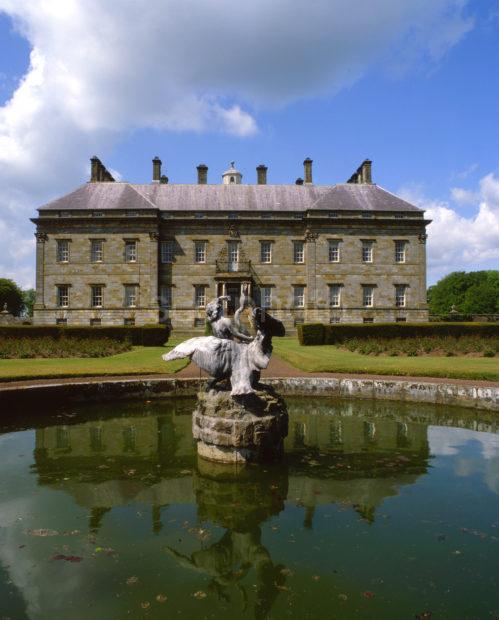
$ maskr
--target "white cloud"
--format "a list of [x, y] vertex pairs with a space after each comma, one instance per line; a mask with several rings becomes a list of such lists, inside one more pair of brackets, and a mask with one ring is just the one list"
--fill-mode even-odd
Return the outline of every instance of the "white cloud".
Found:
[[407, 200], [426, 210], [426, 216], [433, 221], [428, 228], [428, 279], [431, 284], [450, 272], [460, 270], [474, 270], [483, 268], [484, 263], [499, 260], [499, 179], [491, 173], [482, 178], [476, 192], [455, 188], [451, 189], [451, 195], [457, 202], [475, 205], [475, 213], [469, 217], [462, 216], [446, 201], [433, 200], [425, 196], [419, 187], [403, 188], [399, 193]]
[[83, 178], [89, 155], [108, 151], [122, 136], [136, 128], [224, 132], [241, 137], [252, 136], [258, 129], [253, 111], [262, 107], [279, 106], [301, 98], [334, 92], [356, 80], [373, 64], [404, 57], [410, 61], [436, 61], [472, 27], [473, 22], [463, 14], [468, 0], [420, 0], [411, 3], [394, 0], [319, 0], [308, 4], [295, 0], [253, 0], [244, 4], [227, 0], [150, 0], [143, 2], [88, 0], [0, 0], [0, 10], [9, 15], [32, 46], [29, 69], [10, 99], [0, 110], [0, 222], [9, 229], [0, 254], [0, 274], [18, 278], [35, 259], [19, 256], [19, 247], [31, 248], [32, 230], [27, 218], [39, 204], [74, 187]]

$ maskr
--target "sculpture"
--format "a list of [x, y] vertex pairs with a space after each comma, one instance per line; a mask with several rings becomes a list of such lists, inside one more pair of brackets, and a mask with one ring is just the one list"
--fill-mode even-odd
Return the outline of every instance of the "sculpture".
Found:
[[[272, 336], [283, 336], [285, 332], [283, 324], [269, 315], [260, 308], [253, 308], [252, 313], [252, 319], [257, 330], [256, 337], [246, 336], [235, 329], [229, 318], [222, 317], [220, 307], [222, 297], [208, 304], [207, 313], [212, 324], [214, 336], [198, 337], [192, 338], [178, 345], [170, 352], [162, 356], [165, 361], [188, 357], [214, 378], [208, 383], [207, 390], [212, 389], [220, 381], [224, 379], [230, 379], [231, 387], [231, 395], [241, 395], [253, 393], [260, 379], [260, 371], [268, 366], [272, 351]], [[239, 338], [243, 342], [237, 342], [234, 338]]]

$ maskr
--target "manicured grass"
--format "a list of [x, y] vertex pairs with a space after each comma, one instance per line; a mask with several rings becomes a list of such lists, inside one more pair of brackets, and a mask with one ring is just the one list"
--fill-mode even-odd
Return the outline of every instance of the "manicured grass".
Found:
[[13, 359], [0, 359], [0, 381], [31, 379], [36, 378], [56, 378], [80, 376], [161, 374], [178, 372], [189, 363], [188, 359], [177, 360], [165, 363], [160, 356], [178, 344], [178, 338], [170, 340], [165, 347], [134, 347], [131, 351], [103, 358], [75, 358]]
[[310, 346], [301, 346], [295, 337], [273, 338], [274, 353], [301, 370], [309, 372], [331, 372], [348, 373], [439, 377], [492, 380], [499, 381], [499, 361], [498, 357], [492, 358], [448, 357], [435, 356], [413, 357], [402, 356], [392, 357], [363, 355], [358, 353], [342, 350], [332, 345]]

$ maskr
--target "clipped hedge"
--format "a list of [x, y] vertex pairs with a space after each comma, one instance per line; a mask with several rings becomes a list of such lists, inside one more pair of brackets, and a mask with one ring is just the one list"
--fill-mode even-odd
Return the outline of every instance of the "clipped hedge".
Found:
[[138, 326], [84, 326], [78, 327], [51, 325], [47, 326], [21, 325], [0, 326], [0, 338], [25, 339], [50, 338], [56, 340], [62, 338], [85, 339], [109, 339], [121, 342], [128, 341], [133, 345], [140, 346], [162, 346], [168, 341], [169, 333], [169, 327], [162, 325]]
[[466, 335], [473, 335], [485, 338], [493, 336], [499, 336], [499, 324], [489, 323], [463, 323], [449, 322], [447, 323], [385, 323], [363, 324], [335, 324], [331, 325], [315, 324], [304, 324], [298, 326], [298, 337], [301, 345], [341, 344], [353, 338], [362, 339], [419, 338], [433, 336], [448, 336], [456, 338]]

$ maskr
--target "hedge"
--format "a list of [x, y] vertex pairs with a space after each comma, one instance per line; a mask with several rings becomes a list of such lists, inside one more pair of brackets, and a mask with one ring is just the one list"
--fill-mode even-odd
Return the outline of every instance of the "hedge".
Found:
[[418, 338], [432, 336], [449, 336], [457, 338], [466, 335], [473, 335], [485, 337], [499, 336], [499, 324], [489, 323], [462, 323], [450, 322], [448, 323], [386, 323], [364, 324], [335, 324], [331, 325], [317, 324], [308, 324], [298, 325], [298, 337], [301, 345], [339, 344], [353, 338], [362, 339], [389, 338]]
[[48, 326], [17, 325], [0, 326], [0, 337], [7, 338], [40, 338], [49, 337], [53, 339], [58, 339], [62, 337], [85, 339], [107, 338], [122, 342], [128, 340], [132, 345], [145, 346], [162, 346], [168, 341], [169, 333], [169, 327], [162, 325], [138, 326], [87, 326], [77, 327], [52, 325]]

